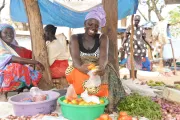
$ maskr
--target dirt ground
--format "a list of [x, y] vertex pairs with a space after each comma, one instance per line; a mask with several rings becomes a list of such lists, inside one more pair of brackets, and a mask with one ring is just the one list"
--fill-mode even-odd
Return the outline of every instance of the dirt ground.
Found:
[[138, 75], [138, 78], [143, 81], [147, 81], [151, 80], [156, 81], [162, 81], [166, 84], [169, 85], [173, 85], [175, 81], [180, 81], [180, 70], [179, 72], [178, 70], [177, 75], [174, 75], [170, 77], [163, 76], [151, 77], [147, 77]]
[[[177, 71], [177, 75], [173, 75], [169, 77], [163, 75], [153, 76], [144, 76], [141, 74], [140, 76], [138, 73], [137, 78], [138, 80], [143, 81], [145, 81], [143, 82], [151, 80], [156, 81], [163, 81], [165, 84], [170, 85], [174, 85], [175, 80], [176, 81], [180, 81], [180, 71]], [[120, 74], [121, 78], [123, 78], [124, 74]], [[126, 74], [128, 78], [129, 78], [129, 74]]]

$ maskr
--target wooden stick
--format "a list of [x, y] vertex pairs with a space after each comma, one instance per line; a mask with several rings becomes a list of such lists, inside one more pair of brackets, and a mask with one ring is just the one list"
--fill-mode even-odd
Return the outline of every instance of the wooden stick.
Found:
[[117, 0], [102, 0], [102, 2], [104, 9], [106, 13], [106, 26], [102, 28], [102, 33], [106, 34], [108, 36], [109, 40], [109, 45], [108, 60], [113, 66], [116, 70], [116, 71], [119, 75], [119, 67], [118, 56], [118, 52], [117, 35], [117, 30], [118, 16], [117, 12], [118, 12], [117, 6], [118, 6]]
[[72, 31], [70, 27], [69, 29], [69, 40], [70, 40], [72, 33]]
[[134, 52], [133, 48], [134, 48], [133, 42], [134, 30], [134, 24], [133, 23], [134, 19], [134, 15], [132, 15], [131, 20], [131, 30], [130, 43], [130, 51], [131, 55], [130, 53], [131, 61], [131, 74], [133, 81], [135, 79], [134, 68]]
[[172, 42], [171, 38], [170, 41], [172, 52], [173, 58], [174, 70], [174, 74], [175, 76], [177, 72], [176, 71], [176, 63], [175, 59], [174, 50], [172, 43]]

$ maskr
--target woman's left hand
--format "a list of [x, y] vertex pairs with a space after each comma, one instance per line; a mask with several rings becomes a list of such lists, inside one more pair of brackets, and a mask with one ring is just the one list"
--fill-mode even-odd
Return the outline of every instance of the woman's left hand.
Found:
[[154, 48], [151, 46], [150, 47], [150, 48], [153, 52]]
[[36, 64], [39, 69], [43, 71], [45, 70], [44, 65], [37, 61], [37, 63]]
[[97, 70], [94, 74], [96, 75], [103, 76], [105, 73], [105, 67], [101, 66], [99, 66]]

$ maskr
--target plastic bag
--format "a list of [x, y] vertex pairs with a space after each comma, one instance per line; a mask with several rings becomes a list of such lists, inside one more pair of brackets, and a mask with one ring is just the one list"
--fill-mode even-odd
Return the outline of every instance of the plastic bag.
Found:
[[150, 96], [154, 97], [158, 95], [154, 92], [161, 91], [159, 90], [153, 89], [146, 85], [137, 84], [137, 81], [129, 80], [122, 80], [122, 84], [125, 89], [125, 90], [128, 94], [133, 93], [133, 92], [138, 93], [143, 96]]
[[84, 101], [88, 103], [91, 102], [95, 103], [100, 104], [100, 102], [99, 97], [95, 96], [91, 95], [93, 96], [89, 96], [88, 93], [88, 91], [86, 89], [81, 95], [81, 96]]
[[33, 87], [30, 89], [30, 93], [32, 97], [32, 101], [34, 102], [43, 101], [47, 99], [48, 99], [48, 95], [43, 93], [43, 91], [37, 87]]
[[93, 70], [91, 70], [87, 73], [89, 76], [89, 81], [88, 79], [85, 83], [85, 87], [88, 88], [92, 88], [97, 87], [101, 85], [101, 79], [99, 75], [94, 75], [94, 73], [97, 69]]
[[66, 99], [71, 101], [71, 100], [75, 99], [79, 98], [78, 97], [72, 84], [67, 88], [67, 92], [65, 98], [66, 96]]

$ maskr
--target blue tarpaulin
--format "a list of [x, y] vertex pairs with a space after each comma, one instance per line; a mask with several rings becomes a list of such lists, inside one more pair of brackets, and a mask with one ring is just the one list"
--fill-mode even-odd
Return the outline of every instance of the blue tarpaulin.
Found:
[[[46, 25], [47, 24], [52, 24], [56, 26], [64, 26], [72, 28], [78, 28], [83, 27], [84, 23], [84, 19], [88, 11], [84, 12], [79, 12], [69, 9], [58, 3], [49, 1], [50, 0], [38, 0], [38, 4], [40, 9], [40, 11], [42, 18], [42, 23]], [[22, 0], [11, 0], [10, 5], [10, 11], [11, 19], [14, 21], [27, 23], [28, 22], [24, 5]], [[119, 20], [129, 15], [135, 14], [138, 6], [138, 0], [118, 0], [118, 18]]]
[[116, 30], [120, 33], [124, 33], [126, 30], [126, 28], [119, 28]]

